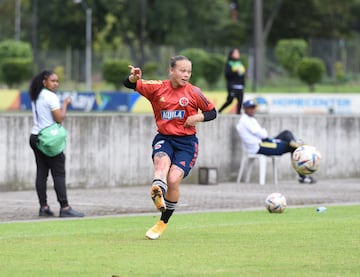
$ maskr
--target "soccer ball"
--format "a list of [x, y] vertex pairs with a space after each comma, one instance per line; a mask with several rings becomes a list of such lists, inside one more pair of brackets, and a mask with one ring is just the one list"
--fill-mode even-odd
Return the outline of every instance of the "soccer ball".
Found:
[[292, 165], [296, 172], [302, 175], [308, 175], [313, 173], [317, 171], [319, 167], [320, 163], [321, 155], [317, 149], [313, 146], [308, 145], [304, 145], [299, 147], [292, 153]]
[[280, 193], [276, 192], [268, 195], [265, 201], [265, 206], [267, 210], [271, 213], [283, 213], [287, 205], [285, 196]]

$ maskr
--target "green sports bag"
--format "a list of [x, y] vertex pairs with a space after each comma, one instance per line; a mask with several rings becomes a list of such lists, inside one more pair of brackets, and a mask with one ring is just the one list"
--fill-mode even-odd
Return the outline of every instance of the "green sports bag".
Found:
[[53, 157], [63, 152], [66, 146], [67, 132], [67, 131], [61, 124], [57, 123], [53, 123], [53, 124], [43, 129], [39, 132], [38, 137], [37, 147], [41, 152], [50, 157]]

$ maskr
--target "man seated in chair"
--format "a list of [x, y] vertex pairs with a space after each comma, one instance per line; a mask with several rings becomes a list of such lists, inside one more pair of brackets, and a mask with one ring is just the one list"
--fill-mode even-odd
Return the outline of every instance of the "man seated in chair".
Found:
[[[300, 146], [304, 144], [297, 142], [292, 132], [285, 130], [281, 132], [274, 138], [269, 138], [267, 130], [265, 128], [261, 127], [255, 117], [257, 106], [256, 102], [253, 100], [248, 100], [244, 102], [243, 107], [244, 112], [241, 117], [236, 126], [237, 131], [246, 149], [247, 153], [252, 154], [260, 154], [269, 156], [278, 155], [282, 155], [286, 153], [292, 153]], [[299, 183], [307, 183], [311, 184], [317, 181], [311, 176], [299, 175]]]

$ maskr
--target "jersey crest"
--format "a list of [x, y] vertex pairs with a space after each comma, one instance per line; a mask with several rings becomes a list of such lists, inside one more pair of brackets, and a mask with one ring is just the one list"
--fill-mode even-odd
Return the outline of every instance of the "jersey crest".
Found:
[[189, 99], [186, 97], [181, 97], [179, 100], [179, 102], [180, 106], [185, 107], [189, 104]]

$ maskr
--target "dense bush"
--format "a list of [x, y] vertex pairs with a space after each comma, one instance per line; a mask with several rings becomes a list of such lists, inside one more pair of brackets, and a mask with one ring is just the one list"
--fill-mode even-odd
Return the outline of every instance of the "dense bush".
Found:
[[60, 83], [64, 81], [65, 79], [65, 68], [62, 66], [56, 66], [54, 69], [54, 71], [57, 75]]
[[296, 71], [297, 66], [300, 61], [307, 55], [307, 48], [308, 46], [305, 40], [299, 39], [282, 39], [284, 40], [279, 40], [275, 48], [275, 53], [276, 57], [281, 65], [287, 72], [291, 77], [295, 77], [297, 72]]
[[224, 73], [225, 59], [225, 57], [219, 54], [209, 54], [203, 61], [203, 76], [210, 88], [214, 88], [214, 87], [220, 79]]
[[30, 44], [25, 42], [12, 40], [3, 40], [5, 41], [0, 42], [0, 61], [7, 58], [31, 58], [33, 57], [32, 53], [31, 46]]
[[124, 59], [120, 59], [122, 60], [108, 60], [103, 63], [102, 70], [102, 74], [105, 81], [109, 83], [114, 85], [115, 89], [118, 90], [122, 87], [123, 83], [123, 81], [129, 74], [130, 70], [128, 66], [129, 65], [131, 64], [131, 61]]
[[158, 64], [155, 62], [146, 62], [143, 67], [143, 71], [144, 79], [153, 79], [151, 80], [157, 79], [156, 74], [156, 73], [158, 69]]
[[188, 48], [180, 52], [180, 55], [184, 55], [185, 56], [192, 61], [192, 73], [191, 80], [190, 80], [192, 84], [196, 85], [199, 80], [203, 77], [204, 67], [204, 60], [206, 60], [208, 56], [207, 52], [205, 50], [196, 48]]
[[325, 72], [325, 67], [324, 63], [321, 59], [317, 58], [307, 57], [302, 60], [298, 65], [297, 70], [298, 77], [309, 86], [309, 91], [314, 91], [314, 86], [316, 83], [320, 82]]
[[336, 62], [335, 65], [335, 71], [336, 83], [341, 83], [345, 81], [345, 75], [344, 64], [341, 62]]
[[[25, 42], [12, 40], [5, 40], [0, 42], [0, 80], [4, 80], [4, 78], [3, 69], [2, 64], [6, 61], [8, 64], [10, 59], [18, 59], [16, 58], [23, 59], [31, 62], [32, 64], [33, 58], [32, 50], [30, 44]], [[12, 79], [14, 79], [8, 75], [15, 75], [14, 77], [16, 80], [16, 73], [11, 72], [7, 72], [8, 78]], [[12, 84], [16, 84], [22, 80], [19, 80]], [[11, 68], [11, 65], [7, 65], [7, 67]], [[16, 63], [20, 61], [15, 62]]]
[[32, 74], [32, 61], [28, 59], [13, 58], [11, 59], [7, 59], [3, 60], [1, 65], [2, 77], [4, 81], [7, 85], [10, 89], [11, 88], [15, 85], [19, 84], [24, 81], [30, 79]]

